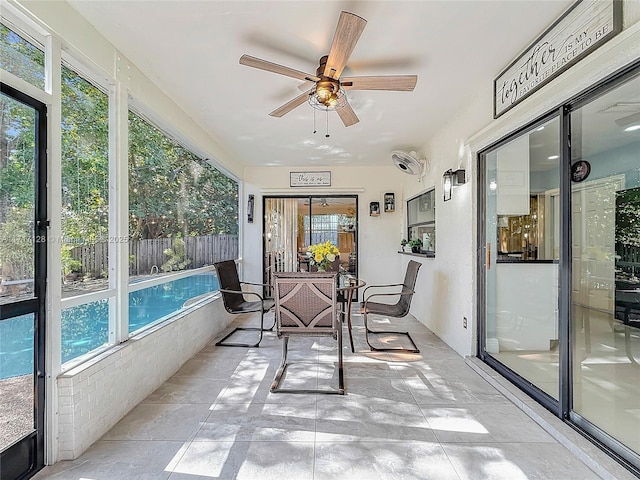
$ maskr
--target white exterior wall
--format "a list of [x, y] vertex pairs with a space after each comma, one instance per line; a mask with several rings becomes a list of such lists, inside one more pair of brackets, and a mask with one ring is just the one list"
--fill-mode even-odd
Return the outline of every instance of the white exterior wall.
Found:
[[66, 372], [58, 377], [58, 460], [75, 459], [107, 432], [134, 407], [161, 385], [232, 321], [233, 317], [225, 312], [221, 299], [217, 299], [193, 309], [138, 335], [83, 364]]

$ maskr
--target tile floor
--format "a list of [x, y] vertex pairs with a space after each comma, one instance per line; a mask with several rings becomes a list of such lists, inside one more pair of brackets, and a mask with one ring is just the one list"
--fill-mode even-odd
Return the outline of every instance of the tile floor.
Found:
[[[411, 317], [402, 321], [421, 348], [421, 354], [371, 353], [364, 342], [361, 319], [354, 315], [354, 338], [357, 352], [351, 354], [345, 334], [345, 369], [347, 396], [272, 394], [268, 391], [280, 359], [281, 343], [273, 333], [266, 334], [260, 348], [215, 347], [213, 342], [186, 363], [178, 372], [134, 409], [78, 459], [58, 463], [41, 471], [34, 479], [81, 480], [186, 480], [237, 479], [258, 480], [413, 479], [498, 480], [541, 479], [584, 480], [602, 478], [466, 364], [464, 359]], [[290, 361], [295, 362], [283, 386], [335, 385], [335, 341], [309, 338], [290, 342]]]

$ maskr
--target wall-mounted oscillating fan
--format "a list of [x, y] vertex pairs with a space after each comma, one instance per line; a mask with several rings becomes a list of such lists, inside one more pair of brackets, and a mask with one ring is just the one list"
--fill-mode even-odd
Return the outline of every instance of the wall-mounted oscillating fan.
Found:
[[345, 126], [350, 126], [360, 121], [347, 100], [345, 90], [368, 90], [413, 91], [417, 81], [417, 75], [372, 76], [340, 77], [355, 46], [367, 22], [362, 18], [354, 14], [343, 11], [340, 15], [329, 54], [321, 58], [315, 75], [310, 74], [244, 54], [240, 59], [240, 64], [314, 83], [311, 88], [270, 113], [273, 117], [281, 117], [306, 102], [321, 110], [336, 110]]
[[427, 165], [427, 161], [424, 159], [419, 159], [415, 151], [408, 152], [401, 150], [392, 151], [391, 158], [395, 165], [402, 171], [410, 175], [418, 175], [422, 176], [426, 173]]

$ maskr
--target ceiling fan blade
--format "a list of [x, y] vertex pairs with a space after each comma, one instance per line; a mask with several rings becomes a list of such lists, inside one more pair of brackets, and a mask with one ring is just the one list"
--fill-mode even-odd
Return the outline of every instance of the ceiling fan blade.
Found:
[[396, 76], [370, 76], [348, 77], [341, 79], [341, 86], [348, 90], [378, 90], [401, 91], [413, 91], [417, 81], [417, 75], [398, 75]]
[[638, 112], [622, 118], [615, 120], [615, 123], [620, 126], [626, 126], [633, 123], [639, 123], [640, 121], [640, 112]]
[[287, 67], [264, 60], [244, 54], [239, 61], [240, 64], [287, 76], [301, 80], [315, 82], [319, 81], [319, 77]]
[[338, 23], [330, 51], [325, 68], [324, 75], [335, 79], [339, 78], [360, 36], [366, 25], [367, 21], [360, 17], [351, 13], [343, 11], [340, 15]]
[[359, 119], [348, 102], [344, 107], [336, 110], [342, 121], [345, 127], [353, 125], [359, 122]]
[[292, 110], [301, 105], [305, 103], [308, 99], [311, 90], [310, 90], [296, 97], [275, 110], [268, 115], [275, 117], [281, 117]]

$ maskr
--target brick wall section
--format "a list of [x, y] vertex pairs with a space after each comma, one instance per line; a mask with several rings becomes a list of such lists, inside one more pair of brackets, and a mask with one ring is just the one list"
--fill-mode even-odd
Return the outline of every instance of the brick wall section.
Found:
[[196, 354], [232, 321], [233, 317], [225, 312], [221, 298], [195, 307], [127, 341], [64, 373], [57, 379], [58, 393], [59, 452], [58, 460], [75, 459], [109, 430], [133, 408], [175, 373], [185, 362]]

